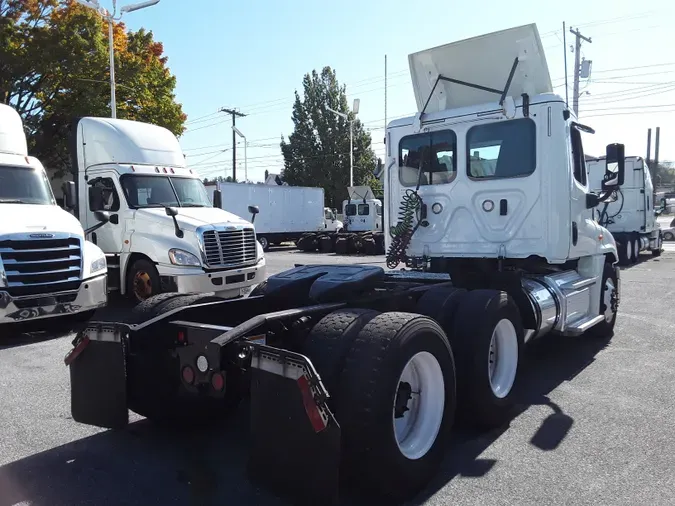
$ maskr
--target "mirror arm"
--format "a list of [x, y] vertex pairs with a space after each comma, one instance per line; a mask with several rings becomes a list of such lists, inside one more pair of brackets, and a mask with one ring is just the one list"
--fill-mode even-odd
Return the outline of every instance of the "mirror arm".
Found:
[[87, 229], [85, 229], [84, 234], [86, 236], [104, 226], [107, 222], [100, 222], [95, 225]]

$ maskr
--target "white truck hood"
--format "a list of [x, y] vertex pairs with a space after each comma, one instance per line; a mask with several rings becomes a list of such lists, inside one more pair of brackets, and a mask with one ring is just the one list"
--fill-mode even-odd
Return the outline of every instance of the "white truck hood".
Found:
[[18, 204], [0, 204], [0, 234], [18, 233], [60, 232], [73, 234], [83, 237], [83, 230], [81, 224], [75, 217], [58, 206], [48, 205]]
[[[199, 226], [215, 224], [251, 225], [251, 223], [235, 215], [221, 209], [210, 207], [175, 207], [178, 211], [176, 219], [181, 229], [194, 230]], [[143, 208], [137, 210], [137, 219], [147, 218], [164, 223], [168, 220], [172, 221], [163, 208]]]

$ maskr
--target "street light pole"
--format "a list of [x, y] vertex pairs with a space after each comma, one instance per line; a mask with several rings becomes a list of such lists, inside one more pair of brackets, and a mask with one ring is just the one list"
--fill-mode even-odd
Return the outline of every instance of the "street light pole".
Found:
[[[116, 118], [116, 94], [115, 71], [114, 46], [113, 27], [113, 20], [111, 16], [108, 16], [109, 38], [109, 51], [110, 78], [111, 100], [110, 104], [111, 110], [111, 118]], [[115, 2], [112, 3], [115, 5]]]
[[348, 115], [328, 107], [327, 106], [327, 110], [341, 117], [347, 121], [349, 125], [350, 131], [350, 187], [354, 187], [353, 180], [353, 124], [359, 111], [360, 99], [354, 99], [352, 111], [354, 118], [350, 120]]
[[248, 180], [247, 173], [247, 144], [246, 136], [242, 134], [240, 130], [235, 126], [233, 125], [232, 127], [233, 131], [243, 139], [244, 143], [245, 165], [245, 182], [249, 181]]
[[96, 11], [108, 23], [109, 53], [111, 99], [110, 103], [111, 111], [111, 117], [116, 119], [116, 92], [115, 71], [114, 48], [114, 21], [121, 21], [123, 13], [128, 13], [152, 6], [157, 4], [161, 0], [150, 0], [135, 4], [126, 5], [121, 8], [119, 16], [115, 17], [117, 0], [113, 0], [113, 12], [111, 13], [106, 9], [101, 7], [98, 0], [75, 0], [80, 4]]

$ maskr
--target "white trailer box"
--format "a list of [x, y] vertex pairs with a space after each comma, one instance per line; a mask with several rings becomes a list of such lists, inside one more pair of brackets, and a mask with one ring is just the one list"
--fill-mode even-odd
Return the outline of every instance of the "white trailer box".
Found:
[[216, 187], [222, 192], [222, 209], [249, 221], [253, 218], [247, 208], [252, 205], [259, 207], [259, 212], [255, 218], [255, 226], [258, 240], [266, 251], [270, 244], [277, 244], [287, 241], [296, 241], [305, 233], [324, 230], [326, 226], [324, 219], [324, 188], [263, 185], [264, 184], [230, 183], [220, 183], [208, 187], [211, 198]]
[[[661, 230], [658, 223], [654, 206], [655, 196], [649, 169], [643, 158], [636, 156], [626, 156], [625, 161], [625, 171], [624, 182], [614, 193], [612, 198], [596, 207], [596, 217], [601, 225], [605, 226], [615, 238], [622, 264], [631, 264], [636, 262], [641, 251], [650, 251], [656, 256], [660, 255], [662, 246]], [[589, 177], [590, 191], [601, 193], [606, 164], [604, 157], [586, 161]]]

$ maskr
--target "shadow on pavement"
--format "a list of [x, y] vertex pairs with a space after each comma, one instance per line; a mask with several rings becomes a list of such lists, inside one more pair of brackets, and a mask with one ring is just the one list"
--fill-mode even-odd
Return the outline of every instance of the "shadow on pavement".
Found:
[[[83, 504], [108, 505], [186, 504], [203, 505], [282, 505], [288, 503], [260, 489], [248, 479], [246, 472], [249, 443], [248, 420], [248, 405], [244, 404], [238, 414], [215, 429], [196, 431], [170, 431], [156, 427], [145, 420], [134, 422], [124, 431], [106, 431], [0, 467], [0, 506], [7, 506], [25, 502], [34, 506], [74, 506]], [[554, 451], [572, 428], [575, 421], [564, 413], [564, 407], [556, 406], [546, 396], [560, 384], [573, 378], [592, 363], [596, 355], [607, 343], [588, 338], [547, 338], [531, 345], [526, 353], [519, 394], [519, 402], [514, 417], [533, 405], [548, 405], [552, 412], [529, 442], [544, 451]], [[478, 456], [508, 429], [508, 425], [489, 433], [478, 433], [467, 428], [457, 428], [441, 470], [431, 484], [412, 504], [421, 504], [456, 476], [479, 478], [488, 474], [496, 462]], [[343, 490], [340, 505], [373, 504], [372, 500], [356, 497], [352, 492]]]

